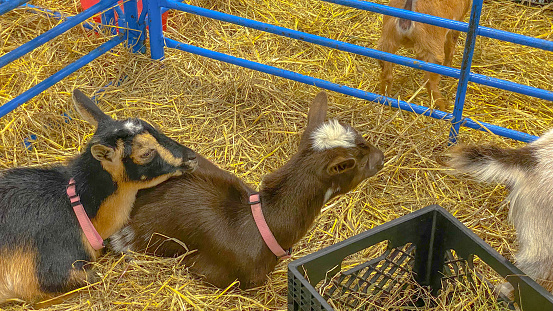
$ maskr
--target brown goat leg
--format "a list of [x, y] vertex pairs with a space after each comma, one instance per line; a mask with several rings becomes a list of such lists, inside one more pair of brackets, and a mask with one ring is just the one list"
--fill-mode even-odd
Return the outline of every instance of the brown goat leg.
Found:
[[[425, 81], [427, 81], [426, 87], [429, 95], [439, 109], [443, 111], [446, 109], [445, 101], [442, 96], [441, 92], [439, 89], [439, 83], [441, 79], [441, 75], [434, 73], [429, 72], [425, 72]], [[429, 63], [442, 64], [443, 62], [443, 55], [439, 56], [435, 55], [428, 51], [422, 51], [417, 57], [417, 58]]]
[[[392, 19], [388, 16], [384, 16], [383, 24], [382, 33], [381, 37], [377, 45], [377, 50], [389, 53], [395, 54], [399, 47], [399, 40], [395, 24]], [[392, 86], [393, 76], [393, 63], [383, 61], [379, 59], [379, 64], [381, 68], [380, 81], [380, 94], [384, 95], [388, 95], [392, 94], [391, 90]]]
[[455, 49], [458, 38], [460, 34], [458, 31], [449, 31], [446, 37], [446, 40], [444, 46], [445, 58], [443, 64], [445, 66], [446, 66], [450, 67], [455, 53]]
[[439, 89], [439, 81], [441, 80], [441, 76], [439, 74], [427, 72], [424, 79], [428, 81], [426, 86], [429, 93], [429, 94], [434, 101], [436, 105], [440, 110], [445, 111], [446, 107], [445, 101], [442, 96], [441, 92]]
[[382, 69], [380, 77], [381, 78], [380, 89], [380, 94], [388, 96], [391, 95], [391, 91], [393, 79], [393, 64], [391, 63], [382, 61], [381, 64]]
[[[379, 61], [381, 69], [380, 80], [381, 81], [380, 86], [380, 94], [385, 95], [391, 95], [392, 93], [391, 91], [393, 79], [393, 63], [388, 62], [384, 61]], [[381, 40], [377, 48], [378, 50], [394, 54], [398, 51], [398, 45], [394, 44], [394, 42], [383, 40]]]

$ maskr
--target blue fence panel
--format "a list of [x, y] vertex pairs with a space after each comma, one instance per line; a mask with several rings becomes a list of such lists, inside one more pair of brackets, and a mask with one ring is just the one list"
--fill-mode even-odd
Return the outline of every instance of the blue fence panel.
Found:
[[[468, 32], [468, 24], [463, 22], [455, 21], [430, 15], [413, 12], [404, 10], [366, 1], [352, 0], [321, 0], [323, 1], [360, 9], [373, 12], [417, 21], [440, 27], [452, 29], [464, 32]], [[480, 36], [497, 39], [504, 41], [528, 46], [550, 51], [553, 51], [553, 42], [541, 39], [534, 38], [501, 30], [480, 26], [478, 26], [477, 34]], [[480, 0], [474, 0], [477, 2], [483, 2]]]
[[[410, 67], [444, 75], [458, 79], [461, 77], [461, 71], [458, 69], [401, 56], [344, 42], [310, 34], [286, 28], [243, 18], [182, 3], [177, 2], [173, 0], [160, 0], [160, 5], [170, 8], [214, 19], [239, 25], [275, 34], [340, 50], [381, 60], [392, 62]], [[512, 91], [544, 99], [553, 101], [553, 92], [547, 91], [541, 89], [523, 85], [500, 79], [488, 77], [484, 75], [466, 72], [469, 74], [468, 81], [505, 90]], [[158, 59], [163, 56], [161, 35], [153, 35], [151, 40], [155, 40], [152, 49], [152, 58]], [[425, 14], [415, 13], [416, 14], [430, 16]], [[553, 45], [553, 42], [545, 41], [547, 42]], [[450, 20], [443, 19], [445, 22]], [[468, 25], [466, 22], [461, 24]]]
[[[316, 86], [424, 115], [452, 122], [450, 141], [454, 143], [460, 126], [491, 132], [501, 136], [527, 142], [537, 139], [535, 136], [462, 117], [463, 106], [468, 82], [473, 82], [539, 98], [553, 101], [553, 92], [470, 72], [475, 39], [478, 35], [538, 48], [553, 52], [553, 42], [480, 26], [479, 23], [483, 0], [473, 0], [470, 24], [368, 2], [355, 0], [322, 0], [329, 2], [379, 13], [395, 16], [468, 33], [461, 69], [453, 68], [412, 59], [306, 33], [198, 7], [169, 0], [149, 0], [148, 11], [152, 16], [148, 21], [150, 29], [151, 54], [154, 59], [164, 58], [164, 46], [175, 48], [204, 56]], [[164, 37], [161, 28], [161, 12], [167, 9], [175, 9], [287, 37], [361, 55], [457, 78], [459, 82], [453, 114], [439, 111], [341, 85], [253, 62], [178, 42]]]
[[[438, 119], [449, 120], [454, 119], [452, 114], [432, 109], [403, 101], [354, 88], [311, 77], [294, 72], [258, 63], [229, 55], [190, 45], [167, 38], [164, 38], [167, 47], [173, 48], [233, 64], [307, 84], [344, 94], [371, 101]], [[474, 121], [469, 118], [462, 118], [462, 125], [466, 127], [483, 131], [487, 131], [501, 136], [508, 137], [518, 140], [528, 142], [535, 140], [538, 137], [521, 132], [508, 129], [483, 122]]]
[[[111, 23], [114, 19], [115, 10], [125, 30], [119, 37], [113, 39], [18, 97], [0, 107], [0, 117], [76, 70], [121, 42], [125, 42], [135, 52], [144, 51], [146, 19], [149, 26], [152, 58], [159, 59], [164, 57], [164, 46], [179, 49], [294, 80], [409, 111], [452, 122], [450, 140], [454, 142], [460, 126], [491, 132], [503, 136], [527, 142], [538, 138], [531, 135], [462, 117], [463, 104], [468, 82], [473, 82], [540, 98], [553, 101], [553, 92], [479, 74], [471, 73], [470, 69], [476, 36], [483, 36], [543, 49], [549, 51], [553, 51], [553, 42], [485, 27], [478, 26], [482, 4], [482, 0], [473, 1], [470, 24], [368, 2], [355, 0], [322, 0], [328, 2], [426, 23], [468, 33], [461, 69], [453, 68], [421, 61], [298, 31], [251, 20], [170, 0], [149, 0], [139, 17], [136, 8], [136, 0], [124, 1], [124, 13], [116, 4], [116, 0], [101, 0], [100, 2], [77, 16], [69, 17], [66, 21], [47, 32], [14, 50], [0, 57], [0, 67], [18, 58], [99, 12], [107, 10], [103, 15], [104, 23]], [[280, 35], [340, 50], [374, 58], [459, 79], [454, 109], [452, 114], [439, 111], [341, 85], [291, 72], [270, 66], [248, 61], [174, 41], [163, 37], [161, 14], [170, 9], [175, 9]], [[0, 13], [4, 13], [20, 5], [26, 5], [26, 0], [0, 0]], [[51, 14], [62, 20], [62, 16], [46, 9], [37, 9]]]
[[6, 65], [69, 30], [73, 27], [81, 23], [88, 28], [92, 28], [93, 24], [85, 21], [91, 17], [102, 12], [103, 25], [111, 25], [110, 33], [115, 35], [116, 31], [114, 25], [116, 11], [118, 15], [119, 27], [122, 31], [115, 37], [106, 42], [86, 55], [80, 58], [8, 102], [0, 106], [0, 118], [11, 111], [74, 72], [118, 45], [124, 42], [136, 52], [144, 49], [142, 41], [143, 35], [139, 25], [139, 19], [136, 0], [128, 0], [123, 4], [125, 13], [118, 7], [117, 0], [103, 0], [77, 15], [68, 17], [58, 12], [26, 4], [26, 1], [14, 0], [0, 0], [0, 12], [4, 13], [20, 5], [28, 8], [35, 9], [50, 16], [63, 21], [63, 22], [39, 36], [0, 57], [0, 68]]
[[89, 18], [111, 7], [112, 5], [117, 3], [117, 0], [104, 0], [75, 16], [70, 17], [67, 20], [35, 38], [12, 51], [0, 57], [0, 68], [15, 60], [60, 35]]
[[1, 106], [0, 107], [0, 117], [4, 116], [11, 111], [61, 80], [90, 62], [113, 48], [124, 41], [121, 36], [117, 36], [103, 44], [86, 55], [57, 72], [15, 98]]

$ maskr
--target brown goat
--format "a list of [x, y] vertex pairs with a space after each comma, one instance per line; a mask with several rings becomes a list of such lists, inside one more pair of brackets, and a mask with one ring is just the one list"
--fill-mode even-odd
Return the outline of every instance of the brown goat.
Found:
[[[384, 15], [383, 20], [382, 34], [378, 44], [378, 50], [395, 54], [400, 46], [414, 49], [417, 59], [427, 62], [450, 66], [455, 52], [455, 48], [460, 32], [400, 18]], [[391, 0], [389, 6], [459, 21], [463, 20], [471, 5], [471, 0]], [[446, 110], [446, 105], [439, 88], [440, 74], [425, 72], [426, 86], [430, 96], [435, 100], [436, 104], [440, 110]], [[390, 94], [393, 80], [393, 64], [385, 61], [379, 61], [382, 69], [381, 76], [380, 92], [385, 95]]]
[[[266, 279], [267, 274], [273, 270], [278, 260], [265, 243], [254, 221], [248, 198], [255, 191], [237, 177], [219, 168], [204, 158], [198, 156], [198, 168], [194, 173], [181, 176], [149, 191], [140, 191], [130, 223], [111, 239], [111, 247], [118, 251], [145, 251], [165, 256], [173, 256], [185, 253], [185, 249], [179, 244], [165, 238], [175, 238], [185, 243], [189, 249], [198, 250], [185, 257], [185, 262], [195, 274], [204, 276], [207, 281], [219, 287], [225, 287], [239, 279], [241, 288], [251, 288], [262, 284]], [[265, 177], [260, 187], [260, 195], [263, 212], [268, 226], [283, 249], [289, 249], [304, 236], [328, 200], [353, 189], [363, 180], [377, 173], [383, 166], [384, 154], [369, 143], [350, 126], [341, 124], [334, 120], [325, 122], [327, 106], [327, 94], [321, 91], [314, 100], [308, 113], [308, 125], [302, 136], [298, 152], [281, 168]]]

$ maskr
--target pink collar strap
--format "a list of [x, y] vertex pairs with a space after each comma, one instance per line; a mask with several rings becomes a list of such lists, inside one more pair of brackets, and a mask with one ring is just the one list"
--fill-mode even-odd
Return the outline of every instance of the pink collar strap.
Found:
[[291, 250], [286, 251], [279, 245], [267, 224], [263, 215], [261, 207], [260, 197], [259, 193], [254, 193], [249, 196], [249, 202], [255, 222], [260, 233], [264, 241], [271, 251], [279, 258], [291, 258]]
[[91, 245], [93, 249], [98, 250], [102, 249], [104, 247], [103, 240], [91, 222], [83, 206], [80, 201], [80, 197], [76, 193], [75, 180], [71, 178], [67, 187], [67, 194], [69, 198], [80, 225], [87, 239]]

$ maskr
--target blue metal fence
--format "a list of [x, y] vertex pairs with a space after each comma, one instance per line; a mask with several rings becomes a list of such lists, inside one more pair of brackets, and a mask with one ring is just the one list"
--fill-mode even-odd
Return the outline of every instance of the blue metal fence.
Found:
[[[144, 44], [146, 19], [149, 27], [151, 56], [155, 59], [164, 58], [164, 47], [174, 48], [319, 87], [423, 115], [451, 122], [450, 141], [454, 142], [461, 126], [494, 133], [498, 135], [526, 142], [536, 140], [536, 136], [463, 117], [463, 109], [468, 82], [472, 82], [553, 101], [553, 92], [470, 72], [476, 36], [482, 36], [538, 48], [553, 52], [553, 42], [486, 27], [479, 26], [483, 0], [474, 0], [469, 23], [455, 21], [369, 2], [354, 0], [322, 0], [332, 3], [383, 14], [409, 19], [459, 31], [467, 32], [467, 36], [461, 68], [458, 69], [421, 61], [298, 31], [181, 3], [174, 0], [149, 0], [139, 17], [136, 0], [127, 0], [123, 2], [124, 13], [119, 7], [116, 0], [103, 0], [76, 16], [68, 17], [44, 8], [40, 8], [27, 4], [28, 0], [0, 0], [0, 15], [21, 5], [43, 12], [64, 21], [50, 30], [27, 43], [0, 57], [0, 68], [11, 62], [77, 25], [83, 23], [86, 27], [93, 28], [92, 24], [85, 20], [101, 12], [103, 25], [112, 24], [117, 11], [120, 32], [117, 36], [12, 100], [0, 106], [0, 118], [4, 115], [122, 42], [135, 52], [144, 51]], [[453, 113], [449, 113], [410, 103], [304, 75], [294, 72], [255, 62], [194, 46], [167, 38], [163, 35], [161, 14], [170, 9], [174, 9], [275, 34], [356, 54], [390, 62], [455, 78], [459, 80]]]
[[[148, 23], [150, 31], [151, 58], [158, 59], [164, 58], [164, 46], [174, 48], [293, 80], [364, 99], [451, 122], [450, 141], [454, 142], [461, 126], [491, 132], [501, 136], [527, 142], [535, 140], [536, 136], [474, 120], [462, 116], [463, 108], [468, 81], [548, 100], [553, 101], [553, 92], [470, 72], [476, 36], [483, 36], [533, 47], [553, 52], [553, 42], [480, 26], [479, 23], [483, 0], [474, 0], [469, 23], [455, 21], [369, 2], [354, 0], [322, 0], [332, 3], [413, 20], [468, 33], [461, 69], [443, 66], [379, 51], [290, 29], [256, 21], [169, 0], [148, 0]], [[448, 113], [409, 103], [391, 98], [304, 75], [194, 46], [164, 37], [161, 26], [161, 11], [167, 9], [174, 9], [275, 34], [340, 50], [391, 62], [456, 78], [459, 80], [453, 113]]]
[[[63, 21], [63, 22], [37, 37], [0, 57], [0, 68], [19, 58], [67, 31], [73, 27], [82, 23], [89, 28], [93, 25], [85, 20], [101, 12], [103, 25], [113, 25], [116, 10], [120, 17], [118, 21], [120, 30], [119, 34], [77, 60], [8, 102], [0, 106], [0, 118], [19, 106], [69, 75], [110, 50], [119, 44], [124, 43], [135, 52], [140, 51], [143, 47], [141, 41], [144, 37], [145, 15], [142, 15], [140, 20], [137, 11], [137, 0], [126, 0], [123, 5], [124, 12], [120, 9], [116, 0], [101, 0], [95, 5], [77, 15], [68, 17], [58, 12], [25, 4], [29, 0], [0, 0], [0, 15], [5, 13], [21, 5], [40, 11]], [[116, 34], [113, 26], [108, 32]]]

